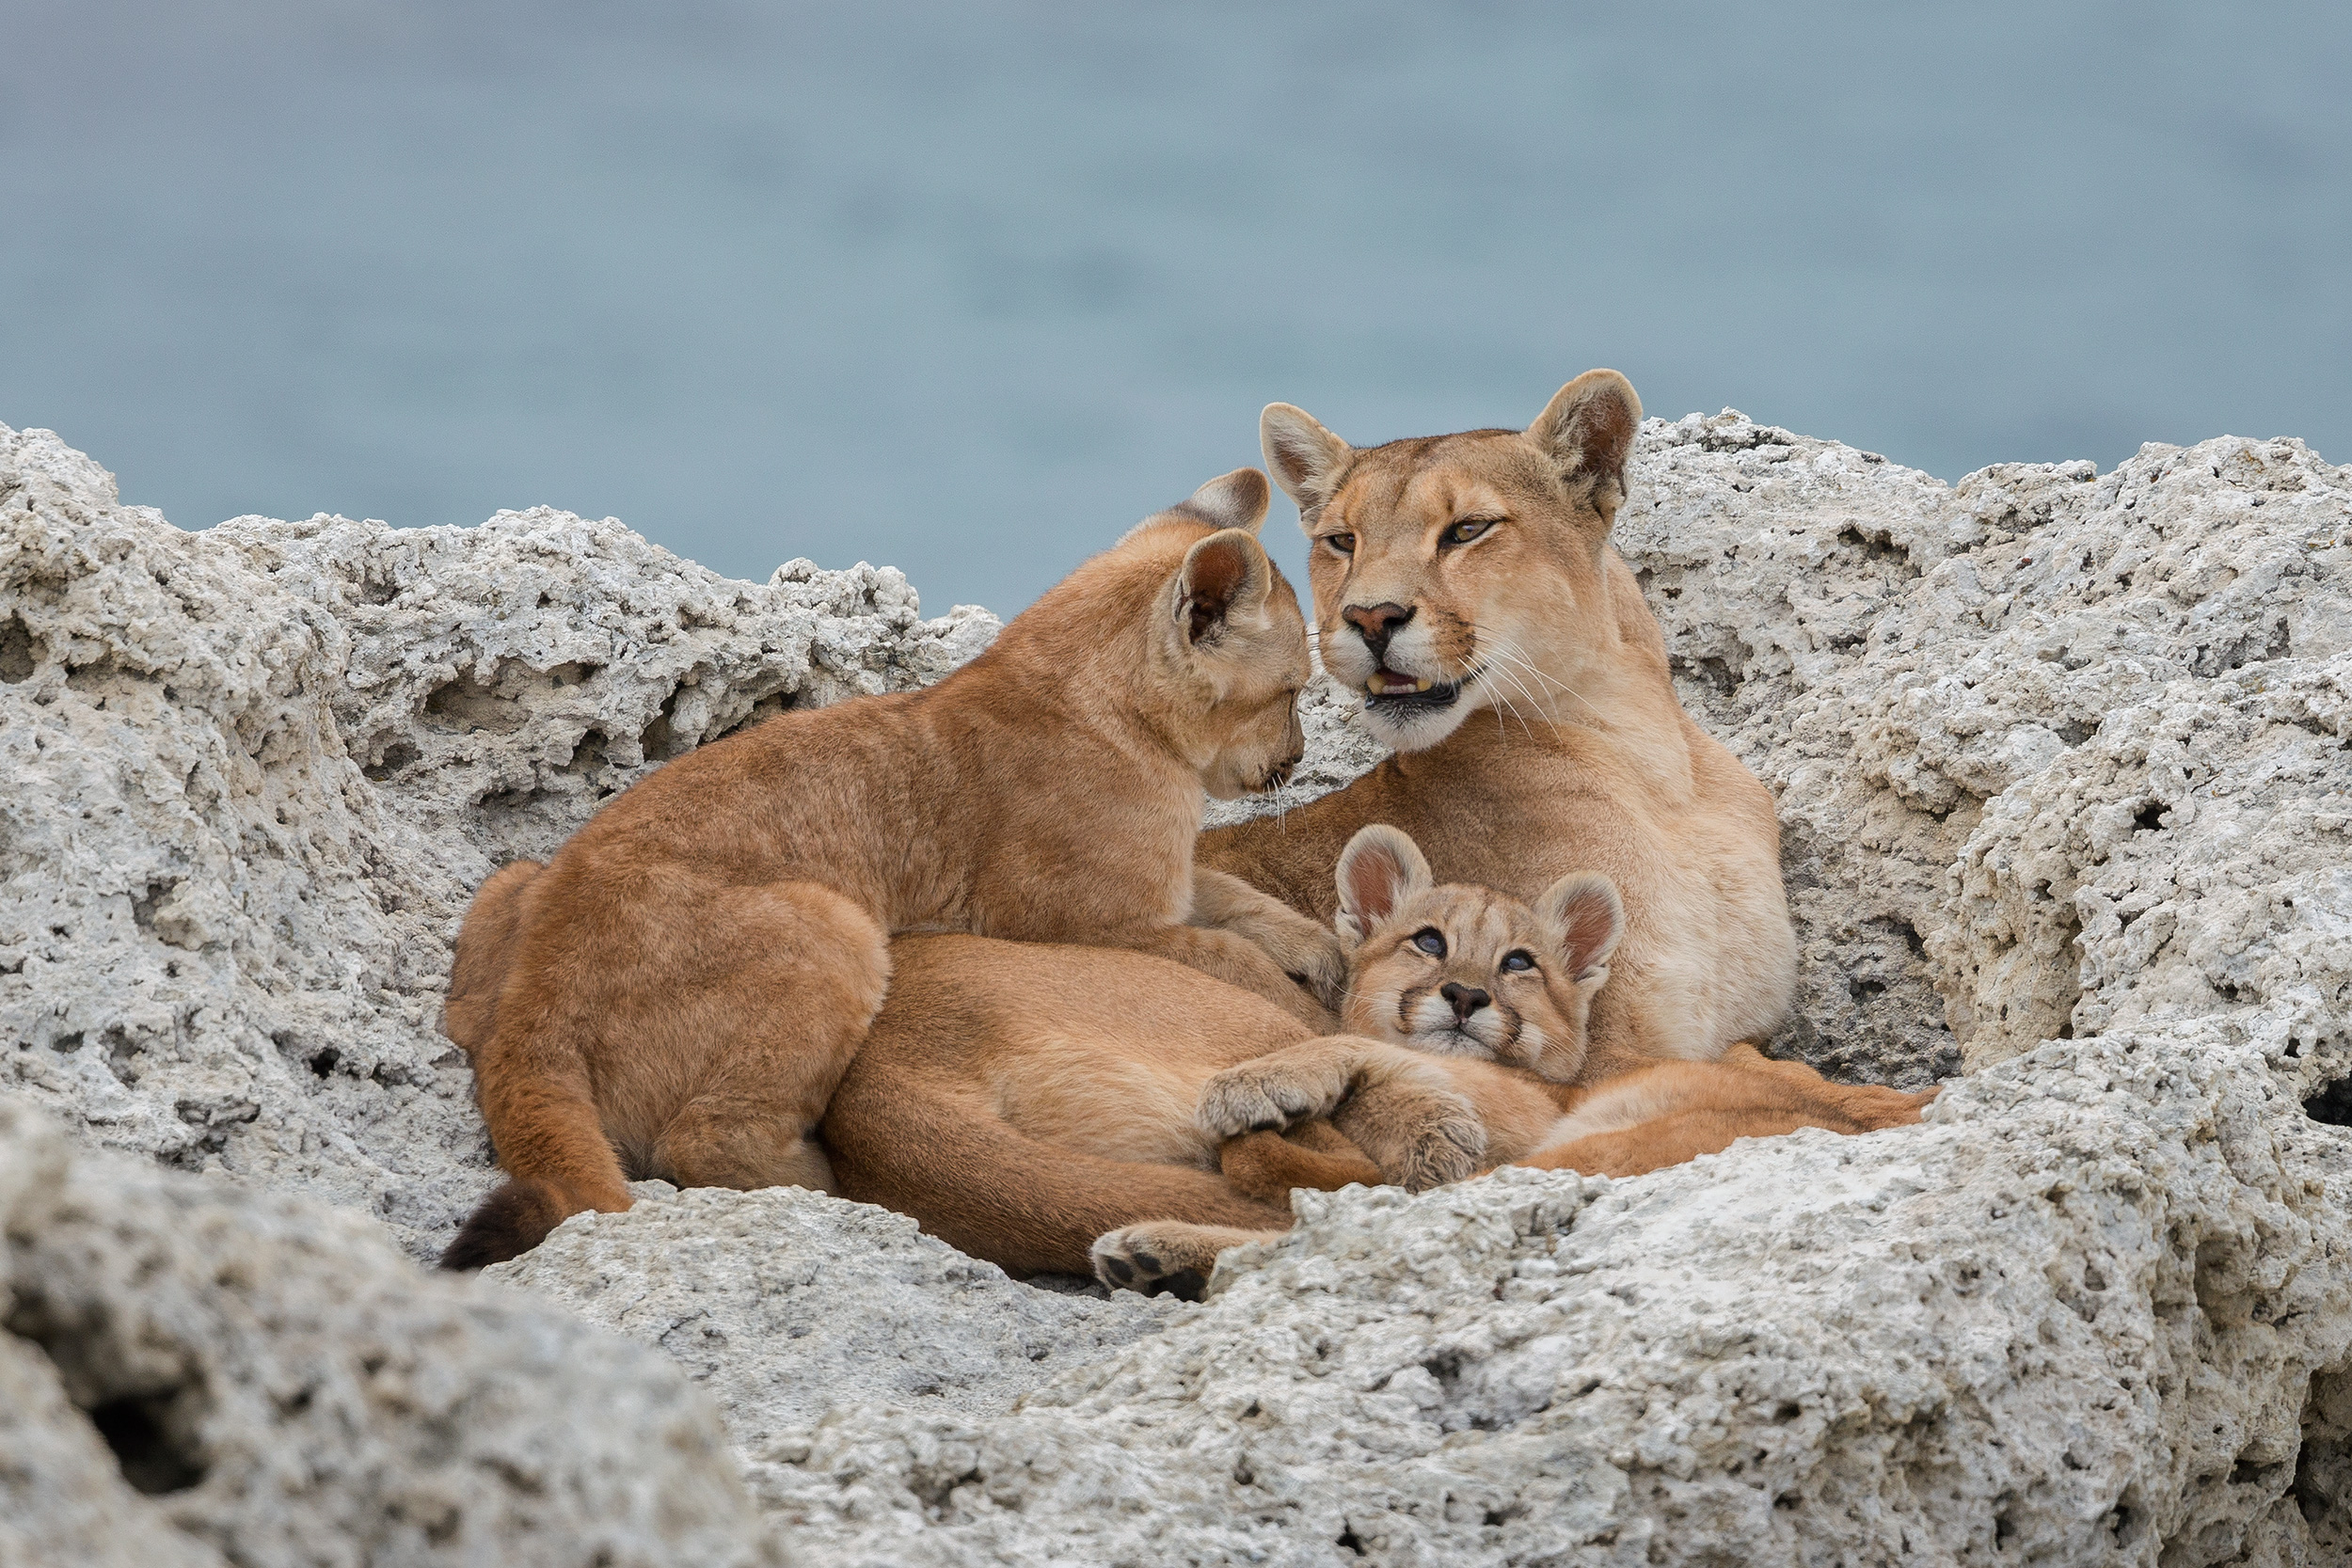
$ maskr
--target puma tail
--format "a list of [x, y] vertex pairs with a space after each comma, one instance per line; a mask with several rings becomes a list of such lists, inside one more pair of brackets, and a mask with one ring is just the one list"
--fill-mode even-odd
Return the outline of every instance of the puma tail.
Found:
[[536, 862], [519, 861], [501, 867], [480, 889], [461, 927], [444, 1015], [443, 1031], [466, 1052], [476, 1071], [476, 1094], [508, 1180], [489, 1194], [465, 1222], [438, 1261], [445, 1270], [472, 1270], [528, 1252], [568, 1214], [589, 1209], [625, 1209], [628, 1203], [625, 1178], [606, 1138], [579, 1053], [557, 1039], [534, 1038], [529, 1043], [537, 1060], [518, 1062], [514, 1045], [498, 1050], [499, 1006], [522, 918], [521, 896], [544, 868]]
[[569, 1212], [555, 1186], [541, 1178], [526, 1176], [512, 1178], [491, 1192], [468, 1218], [437, 1261], [440, 1269], [469, 1272], [516, 1257], [536, 1246]]

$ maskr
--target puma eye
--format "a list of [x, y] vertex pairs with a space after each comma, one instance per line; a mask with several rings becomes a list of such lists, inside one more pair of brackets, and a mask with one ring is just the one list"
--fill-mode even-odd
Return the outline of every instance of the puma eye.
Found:
[[1447, 951], [1447, 944], [1441, 933], [1433, 927], [1427, 927], [1415, 934], [1411, 942], [1420, 950], [1433, 957], [1443, 958]]
[[1515, 950], [1505, 955], [1500, 967], [1505, 972], [1521, 973], [1533, 970], [1536, 967], [1535, 961], [1531, 954], [1523, 950]]
[[1466, 518], [1453, 524], [1441, 533], [1441, 543], [1448, 545], [1462, 545], [1476, 539], [1489, 531], [1499, 519], [1487, 518]]
[[1334, 552], [1343, 556], [1352, 556], [1357, 542], [1353, 533], [1343, 532], [1326, 535], [1323, 540]]

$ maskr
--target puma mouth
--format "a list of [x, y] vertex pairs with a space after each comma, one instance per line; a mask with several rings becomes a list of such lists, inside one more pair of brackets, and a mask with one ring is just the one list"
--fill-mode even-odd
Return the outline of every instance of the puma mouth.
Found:
[[1465, 686], [1475, 680], [1481, 672], [1473, 671], [1455, 681], [1439, 681], [1400, 673], [1380, 666], [1366, 679], [1364, 687], [1368, 705], [1391, 711], [1403, 710], [1438, 711], [1454, 705]]

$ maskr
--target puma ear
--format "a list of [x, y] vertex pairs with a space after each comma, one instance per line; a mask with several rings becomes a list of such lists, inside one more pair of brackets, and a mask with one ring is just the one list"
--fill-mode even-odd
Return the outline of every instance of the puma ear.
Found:
[[1536, 913], [1558, 929], [1559, 951], [1568, 973], [1577, 983], [1606, 977], [1608, 962], [1624, 932], [1625, 915], [1621, 898], [1613, 881], [1598, 873], [1583, 871], [1568, 873], [1548, 888], [1536, 902]]
[[1221, 529], [1237, 529], [1256, 535], [1264, 521], [1272, 490], [1264, 475], [1254, 467], [1242, 467], [1208, 482], [1171, 510]]
[[1340, 907], [1334, 927], [1344, 946], [1359, 945], [1375, 926], [1394, 912], [1406, 899], [1434, 884], [1427, 862], [1412, 839], [1402, 831], [1385, 824], [1371, 824], [1358, 831], [1344, 848], [1335, 870]]
[[1175, 579], [1175, 618], [1189, 646], [1216, 641], [1231, 619], [1250, 614], [1263, 607], [1271, 589], [1273, 567], [1263, 548], [1250, 532], [1231, 527], [1202, 538], [1192, 546]]
[[1284, 403], [1268, 404], [1261, 415], [1262, 450], [1272, 477], [1299, 506], [1303, 523], [1311, 519], [1329, 498], [1332, 487], [1354, 450], [1303, 410]]
[[1614, 370], [1596, 369], [1585, 372], [1562, 388], [1525, 434], [1554, 461], [1565, 482], [1573, 486], [1591, 482], [1594, 502], [1605, 516], [1612, 515], [1626, 493], [1625, 469], [1642, 417], [1642, 404], [1630, 383]]

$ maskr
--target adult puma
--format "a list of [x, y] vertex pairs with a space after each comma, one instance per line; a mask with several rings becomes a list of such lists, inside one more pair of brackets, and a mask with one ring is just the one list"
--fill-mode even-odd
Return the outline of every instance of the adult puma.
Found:
[[670, 763], [609, 803], [545, 864], [510, 864], [484, 885], [460, 932], [444, 1027], [474, 1062], [480, 1103], [508, 1180], [468, 1220], [442, 1262], [469, 1267], [524, 1251], [570, 1212], [628, 1208], [627, 1175], [658, 1175], [689, 1186], [833, 1185], [813, 1129], [890, 985], [890, 933], [954, 929], [1153, 952], [1266, 997], [1319, 1028], [1327, 1015], [1292, 974], [1336, 999], [1343, 964], [1330, 932], [1243, 884], [1190, 866], [1206, 792], [1226, 799], [1284, 779], [1304, 744], [1294, 701], [1311, 668], [1296, 598], [1255, 538], [1270, 493], [1263, 474], [1242, 468], [1139, 525], [1009, 624], [991, 650], [932, 688], [783, 715]]
[[1344, 789], [1284, 815], [1205, 833], [1197, 863], [1229, 872], [1325, 919], [1335, 908], [1328, 869], [1359, 827], [1384, 821], [1411, 833], [1447, 878], [1530, 898], [1569, 870], [1600, 871], [1616, 883], [1626, 904], [1627, 933], [1591, 1022], [1592, 1078], [1661, 1057], [1714, 1058], [1736, 1040], [1763, 1038], [1785, 1016], [1792, 993], [1796, 948], [1780, 879], [1774, 804], [1757, 779], [1683, 712], [1673, 688], [1662, 638], [1631, 574], [1608, 542], [1642, 408], [1632, 387], [1614, 371], [1594, 370], [1566, 384], [1526, 431], [1486, 430], [1356, 449], [1287, 404], [1264, 410], [1261, 437], [1271, 472], [1300, 506], [1324, 669], [1365, 700], [1364, 723], [1399, 752]]
[[1586, 1017], [1608, 985], [1624, 917], [1613, 887], [1591, 872], [1566, 875], [1530, 906], [1485, 889], [1437, 885], [1409, 838], [1376, 825], [1353, 840], [1338, 869], [1339, 938], [1352, 952], [1343, 1036], [1320, 1036], [1261, 999], [1140, 955], [943, 936], [899, 942], [893, 991], [829, 1108], [823, 1127], [841, 1195], [906, 1212], [950, 1243], [1016, 1273], [1089, 1271], [1114, 1285], [1196, 1291], [1218, 1249], [1286, 1229], [1290, 1188], [1390, 1181], [1419, 1189], [1504, 1161], [1628, 1176], [1726, 1147], [1733, 1139], [1815, 1125], [1848, 1132], [1915, 1121], [1925, 1097], [1829, 1084], [1809, 1069], [1737, 1048], [1720, 1063], [1657, 1062], [1594, 1089], [1565, 1082], [1582, 1068]]

